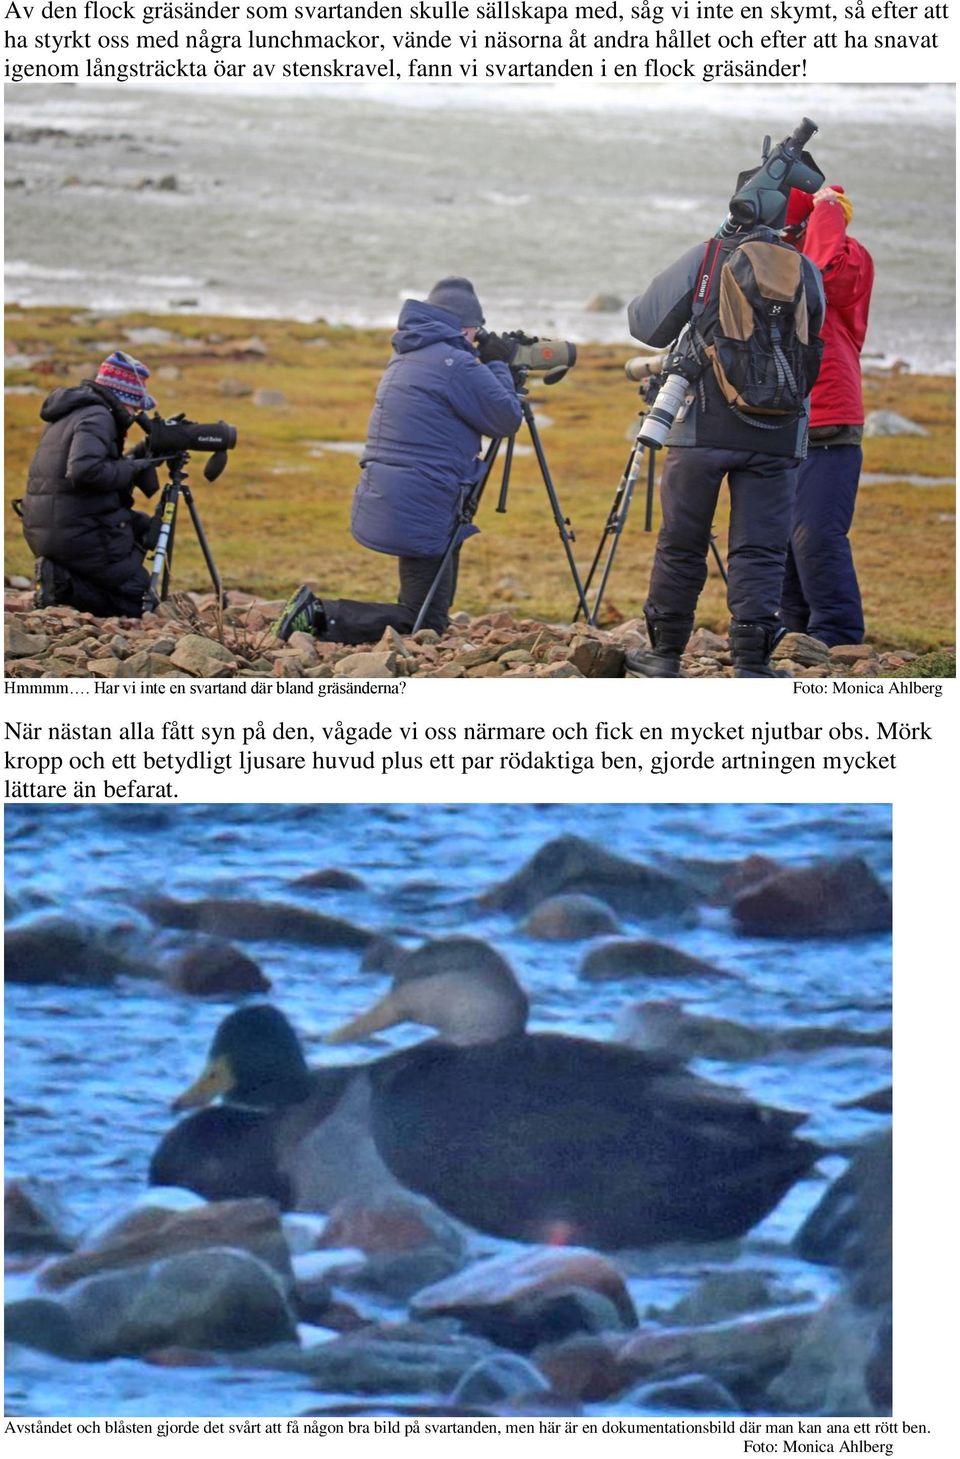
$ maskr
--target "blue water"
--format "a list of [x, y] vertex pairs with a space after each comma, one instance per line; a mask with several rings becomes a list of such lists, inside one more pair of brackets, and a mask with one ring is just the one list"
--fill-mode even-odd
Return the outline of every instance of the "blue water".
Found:
[[[184, 935], [158, 931], [138, 908], [138, 897], [156, 891], [179, 897], [231, 896], [290, 901], [348, 919], [406, 942], [467, 931], [490, 941], [505, 954], [532, 997], [532, 1026], [608, 1038], [624, 1005], [642, 998], [674, 996], [696, 1011], [763, 1025], [840, 1023], [853, 1028], [882, 1028], [890, 1023], [890, 941], [886, 935], [793, 942], [737, 936], [725, 910], [705, 908], [692, 928], [621, 918], [625, 935], [657, 937], [737, 975], [720, 983], [637, 980], [590, 985], [576, 976], [587, 943], [540, 943], [522, 934], [511, 915], [465, 910], [464, 902], [516, 870], [545, 840], [573, 832], [622, 855], [657, 866], [670, 856], [733, 860], [756, 852], [795, 865], [820, 857], [862, 856], [887, 884], [892, 873], [889, 806], [723, 805], [633, 806], [424, 805], [416, 806], [6, 807], [6, 881], [10, 924], [57, 915], [97, 924], [144, 961], [159, 965], [184, 944]], [[191, 999], [152, 979], [128, 977], [108, 988], [6, 987], [7, 1171], [51, 1181], [80, 1228], [128, 1205], [142, 1192], [151, 1149], [170, 1123], [169, 1099], [198, 1073], [213, 1031], [233, 1002]], [[131, 1361], [81, 1368], [32, 1353], [11, 1382], [10, 1400], [18, 1413], [294, 1413], [307, 1402], [307, 1380], [210, 1370], [168, 1376]], [[835, 1106], [890, 1082], [887, 1050], [835, 1048], [813, 1055], [786, 1055], [760, 1064], [701, 1064], [702, 1072], [789, 1108], [810, 1111], [810, 1135], [835, 1148], [877, 1127], [877, 1117]], [[359, 971], [360, 952], [245, 943], [273, 982], [273, 997], [301, 1031], [310, 1059], [356, 1060], [358, 1050], [322, 1048], [323, 1034], [370, 1003], [386, 986], [383, 977]], [[801, 1183], [730, 1260], [771, 1270], [800, 1291], [823, 1291], [830, 1275], [792, 1260], [784, 1245], [823, 1190], [822, 1178]], [[644, 1256], [631, 1263], [637, 1304], [672, 1299], [691, 1285], [700, 1262]], [[364, 891], [307, 893], [290, 883], [305, 873], [336, 865], [362, 877]], [[408, 1029], [385, 1036], [394, 1043], [415, 1041], [423, 1031]]]

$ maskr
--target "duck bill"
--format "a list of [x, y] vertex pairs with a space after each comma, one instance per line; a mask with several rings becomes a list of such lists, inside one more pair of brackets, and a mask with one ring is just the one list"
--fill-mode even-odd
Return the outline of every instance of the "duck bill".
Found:
[[219, 1096], [229, 1094], [235, 1085], [228, 1061], [221, 1057], [210, 1061], [196, 1081], [173, 1101], [172, 1110], [178, 1111], [205, 1106]]
[[398, 1007], [395, 995], [391, 990], [366, 1012], [349, 1021], [326, 1036], [326, 1043], [337, 1044], [362, 1040], [371, 1034], [394, 1026], [399, 1023], [405, 1021], [405, 1016]]

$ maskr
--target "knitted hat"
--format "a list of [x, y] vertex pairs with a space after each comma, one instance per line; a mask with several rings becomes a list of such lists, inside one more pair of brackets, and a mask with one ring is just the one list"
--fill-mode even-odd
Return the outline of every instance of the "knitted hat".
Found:
[[95, 383], [112, 391], [122, 403], [137, 411], [154, 409], [156, 401], [147, 391], [144, 382], [149, 376], [150, 370], [135, 358], [118, 349], [104, 360], [99, 369]]
[[479, 327], [484, 323], [483, 311], [471, 281], [454, 275], [442, 279], [434, 286], [427, 297], [426, 303], [448, 310], [457, 317], [462, 328]]

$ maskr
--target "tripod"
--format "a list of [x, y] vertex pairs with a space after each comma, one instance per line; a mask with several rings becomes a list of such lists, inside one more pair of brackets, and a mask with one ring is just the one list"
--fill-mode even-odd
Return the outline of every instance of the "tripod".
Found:
[[[549, 469], [539, 433], [525, 386], [526, 370], [522, 368], [513, 370], [523, 417], [526, 422], [554, 519], [564, 548], [579, 603], [577, 611], [589, 616], [587, 601], [571, 546], [575, 539], [569, 519], [563, 515]], [[477, 481], [463, 497], [454, 529], [439, 568], [418, 613], [412, 632], [416, 633], [422, 626], [439, 585], [462, 538], [462, 529], [472, 523], [504, 438], [496, 437], [491, 440], [482, 459], [482, 468]], [[504, 514], [507, 509], [507, 497], [512, 466], [515, 437], [507, 437], [500, 491], [496, 511]]]
[[163, 490], [154, 518], [156, 539], [146, 554], [144, 564], [151, 578], [144, 594], [144, 611], [150, 611], [168, 595], [172, 566], [178, 507], [181, 498], [186, 502], [198, 542], [209, 572], [219, 606], [225, 606], [226, 600], [219, 573], [209, 547], [187, 478], [186, 467], [189, 460], [189, 452], [182, 452], [168, 460], [169, 479]]
[[[573, 615], [575, 623], [583, 610], [587, 624], [596, 626], [602, 602], [622, 533], [625, 526], [641, 471], [645, 452], [647, 457], [646, 490], [644, 532], [652, 532], [652, 526], [657, 447], [648, 446], [639, 437], [635, 439], [619, 482], [590, 568], [583, 586], [583, 593]], [[591, 613], [584, 601], [599, 566], [608, 539], [607, 551]], [[709, 546], [723, 581], [727, 583], [727, 571], [717, 544], [715, 534], [711, 533]], [[640, 394], [645, 398], [645, 387], [641, 387]], [[641, 407], [640, 415], [641, 421], [645, 413]]]

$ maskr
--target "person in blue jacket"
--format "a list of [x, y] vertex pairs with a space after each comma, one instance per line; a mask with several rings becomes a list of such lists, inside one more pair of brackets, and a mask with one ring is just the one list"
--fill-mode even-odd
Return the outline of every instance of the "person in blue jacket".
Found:
[[283, 642], [295, 631], [306, 631], [325, 641], [353, 644], [376, 642], [387, 627], [410, 633], [455, 532], [458, 543], [428, 610], [425, 626], [444, 632], [456, 587], [460, 544], [479, 529], [458, 520], [464, 496], [479, 478], [481, 436], [510, 437], [521, 424], [522, 413], [509, 363], [515, 342], [486, 334], [478, 350], [476, 336], [485, 319], [473, 285], [463, 277], [447, 277], [437, 282], [425, 301], [406, 300], [392, 342], [394, 352], [377, 390], [361, 462], [362, 474], [353, 499], [351, 532], [360, 545], [398, 558], [399, 589], [396, 603], [377, 603], [320, 597], [305, 585], [290, 598], [275, 628]]

